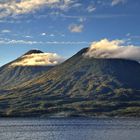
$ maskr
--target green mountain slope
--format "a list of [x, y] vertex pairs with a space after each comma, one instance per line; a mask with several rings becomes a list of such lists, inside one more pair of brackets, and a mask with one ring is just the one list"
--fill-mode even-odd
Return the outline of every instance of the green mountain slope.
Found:
[[45, 71], [47, 71], [53, 67], [50, 66], [16, 66], [12, 67], [2, 67], [0, 70], [0, 85], [3, 89], [17, 86], [37, 76], [42, 74]]
[[137, 61], [118, 59], [104, 59], [86, 58], [82, 55], [88, 50], [85, 48], [68, 60], [61, 64], [44, 73], [40, 76], [35, 77], [30, 80], [26, 82], [10, 88], [1, 89], [0, 102], [0, 112], [1, 116], [64, 116], [118, 116], [129, 117], [131, 116], [136, 117], [140, 117], [140, 65]]

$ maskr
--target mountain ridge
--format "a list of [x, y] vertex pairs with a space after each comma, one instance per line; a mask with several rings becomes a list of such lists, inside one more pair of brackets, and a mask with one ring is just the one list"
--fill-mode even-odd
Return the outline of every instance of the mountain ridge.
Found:
[[62, 116], [64, 117], [77, 116], [94, 117], [92, 116], [131, 117], [140, 117], [140, 85], [139, 87], [140, 79], [140, 64], [134, 60], [114, 59], [108, 59], [86, 58], [83, 55], [88, 48], [84, 48], [76, 54], [61, 64], [54, 67], [40, 75], [32, 78], [32, 79], [20, 84], [17, 87], [1, 89], [3, 93], [0, 97], [0, 105], [5, 107], [5, 109], [0, 109], [1, 116], [19, 116], [17, 117], [26, 116], [41, 117]]

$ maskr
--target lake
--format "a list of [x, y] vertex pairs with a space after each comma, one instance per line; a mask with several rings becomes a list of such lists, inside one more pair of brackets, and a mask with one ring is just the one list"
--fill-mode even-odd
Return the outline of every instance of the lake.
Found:
[[19, 119], [15, 118], [9, 119], [10, 118], [4, 119], [0, 119], [0, 140], [139, 140], [140, 138], [140, 120], [138, 119], [87, 119], [83, 118], [75, 119], [74, 118], [70, 119], [33, 119], [35, 118], [29, 119]]

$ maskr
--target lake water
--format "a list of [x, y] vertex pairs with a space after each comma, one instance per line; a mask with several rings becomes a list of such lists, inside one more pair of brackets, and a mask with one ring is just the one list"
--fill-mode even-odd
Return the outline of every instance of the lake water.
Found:
[[140, 140], [140, 120], [138, 119], [84, 119], [80, 118], [82, 119], [0, 119], [0, 140]]

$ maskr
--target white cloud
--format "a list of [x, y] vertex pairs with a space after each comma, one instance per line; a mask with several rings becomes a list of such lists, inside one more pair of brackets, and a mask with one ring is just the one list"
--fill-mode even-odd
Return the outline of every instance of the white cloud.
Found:
[[37, 53], [39, 54], [35, 54], [23, 55], [19, 61], [17, 62], [12, 63], [10, 66], [40, 66], [45, 65], [46, 67], [46, 65], [50, 66], [57, 65], [63, 62], [64, 60], [64, 58], [55, 53]]
[[90, 47], [87, 53], [86, 53], [83, 55], [87, 57], [102, 58], [115, 58], [130, 59], [140, 61], [140, 46], [128, 45], [124, 45], [125, 43], [125, 41], [121, 40], [115, 40], [109, 41], [108, 39], [104, 39], [98, 42], [93, 42]]
[[72, 7], [74, 8], [78, 8], [82, 6], [82, 3], [75, 3], [75, 5], [74, 3]]
[[78, 21], [82, 23], [88, 19], [85, 17], [81, 17], [77, 19], [79, 20]]
[[8, 0], [8, 1], [1, 3], [0, 4], [0, 8], [1, 12], [0, 17], [1, 18], [11, 15], [15, 15], [28, 13], [35, 10], [40, 8], [42, 6], [46, 4], [49, 4], [47, 5], [52, 4], [58, 2], [58, 0], [21, 0], [23, 1], [11, 0], [13, 1]]
[[24, 44], [27, 45], [25, 44], [30, 45], [39, 44], [44, 45], [48, 45], [46, 44], [53, 45], [73, 45], [86, 44], [86, 45], [91, 43], [92, 42], [80, 41], [41, 41], [27, 40], [14, 40], [13, 38], [13, 40], [6, 38], [0, 38], [0, 45], [12, 45], [19, 44], [20, 45]]
[[56, 35], [52, 33], [51, 34], [45, 33], [41, 33], [42, 36], [47, 36], [54, 37]]
[[55, 35], [54, 34], [50, 34], [50, 37], [54, 37]]
[[78, 24], [71, 24], [69, 27], [70, 32], [77, 33], [79, 33], [83, 31], [84, 26], [82, 24], [76, 25]]
[[76, 19], [81, 22], [86, 21], [88, 19], [108, 19], [113, 18], [126, 17], [130, 15], [122, 14], [101, 14], [87, 15], [82, 16], [84, 15], [69, 15], [61, 14], [60, 17], [70, 19]]
[[24, 40], [17, 40], [4, 38], [0, 38], [0, 44], [4, 45], [2, 44], [6, 45], [11, 44], [26, 44], [30, 45], [37, 44], [41, 44], [44, 42], [38, 41]]
[[133, 35], [129, 33], [125, 35], [128, 37], [129, 37], [130, 41], [132, 39], [140, 39], [140, 35]]
[[132, 34], [129, 33], [127, 33], [126, 36], [128, 37]]
[[70, 8], [72, 4], [75, 4], [75, 1], [73, 0], [8, 0], [4, 2], [1, 2], [0, 5], [0, 18], [3, 18], [9, 16], [14, 16], [22, 14], [25, 14], [36, 11], [37, 10], [44, 7], [53, 8], [62, 9], [60, 10], [65, 10]]
[[66, 11], [73, 7], [76, 3], [75, 2], [77, 1], [73, 0], [59, 0], [59, 3], [53, 7], [60, 9], [61, 10], [66, 10]]
[[32, 36], [28, 35], [26, 35], [25, 38], [34, 38]]
[[0, 32], [2, 33], [10, 33], [11, 31], [7, 29], [5, 29]]
[[87, 8], [87, 11], [90, 13], [95, 11], [96, 9], [97, 8], [93, 5], [89, 5]]
[[121, 3], [123, 4], [127, 1], [125, 0], [112, 0], [112, 1], [111, 5], [114, 6], [115, 6]]
[[42, 36], [46, 36], [48, 34], [46, 33], [41, 33]]
[[51, 34], [47, 33], [41, 33], [42, 36], [47, 36], [54, 37], [55, 35], [56, 34], [50, 33]]
[[82, 41], [60, 41], [62, 42], [54, 41], [49, 41], [51, 42], [48, 41], [46, 42], [44, 42], [44, 44], [48, 44], [57, 45], [75, 45], [86, 44], [86, 45], [91, 43], [92, 42]]

